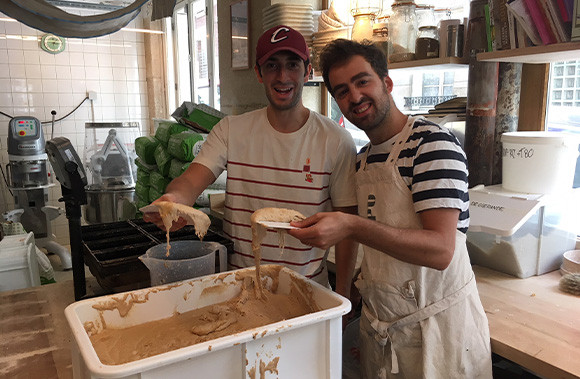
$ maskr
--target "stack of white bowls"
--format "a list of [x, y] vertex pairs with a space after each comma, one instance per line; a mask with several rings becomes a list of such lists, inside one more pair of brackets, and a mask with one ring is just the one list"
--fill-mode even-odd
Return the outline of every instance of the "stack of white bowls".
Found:
[[313, 9], [312, 5], [304, 4], [291, 4], [277, 3], [265, 8], [262, 10], [263, 18], [263, 32], [277, 25], [286, 25], [300, 32], [304, 37], [308, 45], [311, 46], [312, 40], [312, 35], [315, 31], [315, 27], [312, 14], [313, 14]]
[[350, 39], [351, 35], [351, 27], [343, 23], [330, 8], [321, 12], [318, 18], [318, 31], [313, 34], [312, 45], [312, 63], [315, 71], [319, 71], [318, 62], [318, 58], [323, 48], [333, 40], [342, 38], [346, 39]]

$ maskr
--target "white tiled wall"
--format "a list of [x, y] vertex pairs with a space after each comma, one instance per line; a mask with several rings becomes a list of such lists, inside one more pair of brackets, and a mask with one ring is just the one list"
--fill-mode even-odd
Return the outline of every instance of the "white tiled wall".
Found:
[[[44, 33], [17, 22], [10, 21], [0, 12], [0, 111], [11, 116], [33, 116], [42, 121], [51, 121], [51, 111], [55, 109], [57, 120], [70, 112], [92, 91], [97, 92], [97, 100], [93, 102], [87, 100], [70, 116], [54, 125], [54, 137], [64, 136], [70, 140], [82, 159], [85, 142], [84, 122], [115, 121], [126, 121], [139, 122], [143, 133], [148, 130], [150, 120], [148, 116], [143, 33], [122, 30], [106, 36], [88, 39], [67, 38], [65, 52], [54, 55], [39, 49], [40, 38]], [[9, 118], [0, 114], [0, 163], [5, 172], [8, 161], [7, 146], [8, 124]], [[64, 214], [52, 222], [52, 227], [59, 243], [68, 244], [68, 222]], [[4, 178], [0, 178], [0, 213], [14, 209], [14, 201], [7, 188]], [[57, 181], [50, 190], [49, 205], [59, 206], [64, 209], [64, 204], [56, 202], [61, 195], [60, 185]], [[45, 139], [51, 139], [51, 122], [44, 125]], [[142, 19], [138, 17], [127, 26], [137, 28], [141, 27]], [[90, 11], [74, 10], [70, 13], [89, 15]]]

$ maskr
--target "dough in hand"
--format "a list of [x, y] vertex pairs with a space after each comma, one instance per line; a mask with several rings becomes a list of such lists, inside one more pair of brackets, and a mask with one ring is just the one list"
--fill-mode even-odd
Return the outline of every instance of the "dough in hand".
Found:
[[[263, 299], [262, 286], [260, 276], [261, 244], [266, 234], [266, 227], [258, 222], [262, 221], [283, 222], [287, 222], [304, 220], [306, 217], [296, 210], [281, 208], [268, 207], [259, 209], [254, 212], [251, 217], [252, 243], [252, 250], [254, 255], [256, 270], [256, 280], [257, 296]], [[284, 244], [283, 231], [279, 231], [280, 238], [279, 243], [280, 248], [283, 249]]]
[[152, 204], [158, 207], [160, 215], [162, 218], [166, 230], [169, 231], [172, 225], [173, 221], [177, 221], [181, 217], [187, 221], [188, 225], [193, 225], [197, 236], [201, 240], [206, 234], [211, 222], [208, 216], [203, 212], [189, 206], [183, 204], [164, 201], [162, 201]]

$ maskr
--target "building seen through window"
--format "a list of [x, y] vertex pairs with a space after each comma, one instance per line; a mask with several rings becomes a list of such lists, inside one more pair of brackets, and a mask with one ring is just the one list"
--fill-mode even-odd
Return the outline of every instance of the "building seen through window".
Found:
[[[570, 133], [576, 135], [580, 138], [580, 61], [569, 61], [565, 62], [558, 62], [551, 64], [546, 116], [546, 130], [550, 131]], [[577, 158], [576, 169], [574, 181], [574, 188], [580, 187], [580, 158]]]

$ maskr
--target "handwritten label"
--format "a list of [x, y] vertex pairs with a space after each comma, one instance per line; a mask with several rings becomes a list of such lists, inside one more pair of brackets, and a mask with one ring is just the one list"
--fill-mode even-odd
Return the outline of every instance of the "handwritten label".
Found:
[[517, 158], [528, 159], [533, 157], [534, 153], [534, 148], [522, 147], [520, 148], [503, 148], [503, 157], [509, 157], [513, 159]]
[[493, 210], [501, 212], [505, 209], [505, 207], [497, 205], [490, 204], [476, 201], [471, 201], [470, 204], [470, 206], [475, 207]]

